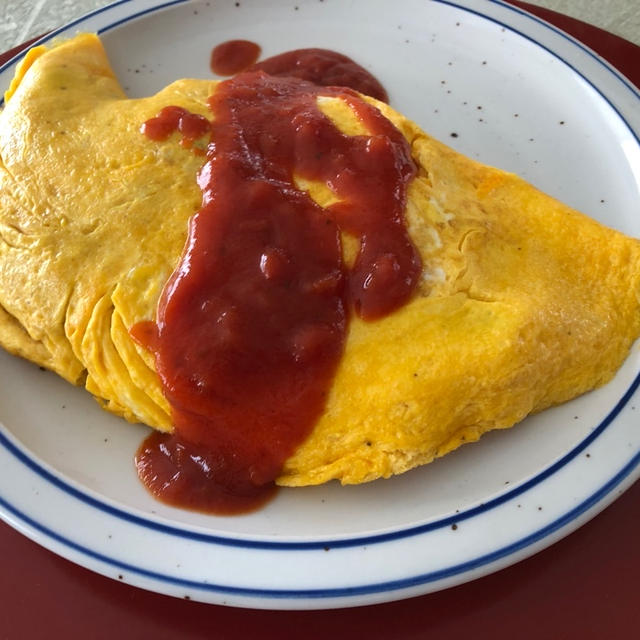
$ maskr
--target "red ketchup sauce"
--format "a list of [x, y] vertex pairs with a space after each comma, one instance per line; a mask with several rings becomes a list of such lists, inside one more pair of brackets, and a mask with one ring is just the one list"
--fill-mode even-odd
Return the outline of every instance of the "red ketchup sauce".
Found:
[[384, 102], [388, 102], [387, 92], [376, 78], [350, 58], [334, 51], [317, 48], [310, 48], [290, 51], [271, 57], [248, 68], [248, 72], [261, 70], [271, 75], [281, 77], [294, 77], [324, 86], [339, 86], [348, 87]]
[[[421, 271], [421, 260], [408, 235], [403, 217], [407, 186], [416, 171], [405, 138], [381, 113], [348, 88], [323, 88], [299, 79], [273, 77], [262, 72], [249, 72], [220, 83], [209, 100], [212, 117], [207, 157], [197, 179], [203, 195], [202, 207], [191, 219], [182, 260], [163, 290], [155, 321], [134, 326], [131, 334], [155, 354], [156, 367], [172, 409], [175, 434], [154, 433], [141, 445], [136, 458], [138, 474], [151, 493], [168, 504], [219, 514], [248, 512], [272, 497], [275, 482], [286, 460], [310, 433], [323, 410], [344, 346], [351, 312], [371, 321], [394, 311], [410, 299]], [[317, 108], [317, 96], [339, 96], [349, 104], [371, 135], [346, 136]], [[295, 185], [294, 175], [326, 183], [340, 200], [324, 210]], [[181, 128], [174, 112], [165, 110], [144, 125], [144, 132], [155, 140]], [[348, 269], [342, 259], [340, 231], [356, 235], [362, 244], [354, 266]]]
[[252, 41], [244, 40], [231, 40], [222, 43], [213, 48], [210, 59], [210, 67], [213, 73], [224, 76], [236, 74], [246, 69], [256, 62], [261, 52], [261, 47]]
[[141, 130], [148, 138], [158, 141], [167, 139], [174, 131], [178, 131], [181, 135], [180, 144], [187, 148], [192, 148], [194, 142], [210, 131], [210, 123], [208, 119], [200, 115], [191, 113], [183, 108], [175, 106], [170, 106], [163, 108], [158, 116], [142, 124]]

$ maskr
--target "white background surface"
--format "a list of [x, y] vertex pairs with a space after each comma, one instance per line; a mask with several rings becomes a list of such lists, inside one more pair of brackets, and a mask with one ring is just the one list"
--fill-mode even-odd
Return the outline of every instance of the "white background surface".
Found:
[[[109, 4], [103, 0], [0, 0], [0, 51], [5, 51], [31, 38], [62, 25], [87, 12]], [[640, 0], [529, 0], [530, 4], [537, 5], [563, 13], [595, 25], [640, 45]]]

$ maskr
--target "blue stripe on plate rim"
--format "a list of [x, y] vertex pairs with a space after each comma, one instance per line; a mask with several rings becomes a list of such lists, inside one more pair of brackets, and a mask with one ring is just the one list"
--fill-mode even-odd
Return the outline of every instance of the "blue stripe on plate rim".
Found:
[[[328, 548], [342, 548], [376, 544], [422, 534], [473, 518], [514, 499], [540, 483], [555, 473], [576, 457], [598, 438], [608, 427], [640, 386], [640, 372], [625, 393], [610, 412], [598, 426], [574, 448], [547, 468], [527, 481], [505, 493], [475, 507], [441, 519], [408, 528], [375, 535], [345, 538], [304, 541], [281, 541], [232, 538], [188, 530], [147, 519], [110, 505], [83, 492], [46, 469], [10, 440], [0, 430], [0, 445], [38, 475], [67, 494], [97, 509], [117, 518], [164, 534], [171, 535], [195, 541], [233, 547], [280, 550], [314, 550]], [[15, 507], [10, 508], [19, 516]]]
[[93, 559], [152, 580], [164, 582], [176, 586], [210, 592], [249, 597], [288, 598], [311, 598], [315, 599], [359, 596], [389, 592], [423, 585], [454, 577], [490, 564], [520, 551], [542, 540], [570, 523], [609, 495], [640, 463], [639, 451], [623, 468], [598, 490], [581, 503], [548, 525], [504, 547], [466, 562], [450, 566], [440, 570], [408, 577], [402, 579], [348, 587], [317, 589], [263, 589], [243, 587], [235, 587], [207, 582], [192, 581], [162, 574], [120, 561], [78, 544], [38, 523], [0, 497], [0, 506], [10, 511], [27, 525], [76, 551], [80, 552]]
[[[433, 522], [383, 534], [343, 539], [281, 542], [231, 538], [194, 532], [148, 520], [107, 504], [75, 488], [43, 467], [0, 431], [0, 445], [38, 475], [72, 497], [117, 518], [163, 533], [202, 542], [234, 547], [279, 550], [312, 550], [349, 547], [381, 543], [421, 534], [475, 517], [515, 498], [546, 479], [570, 462], [603, 433], [629, 401], [640, 385], [640, 372], [628, 389], [597, 428], [573, 449], [545, 470], [519, 486], [481, 505]], [[235, 595], [284, 598], [324, 598], [363, 595], [399, 590], [446, 579], [489, 564], [531, 546], [570, 523], [605, 498], [640, 465], [640, 451], [631, 460], [597, 491], [555, 521], [519, 540], [475, 559], [434, 572], [414, 576], [398, 580], [345, 588], [309, 590], [276, 590], [235, 587], [185, 580], [153, 572], [109, 557], [74, 542], [36, 521], [0, 496], [0, 505], [20, 520], [29, 528], [91, 558], [150, 579], [163, 581], [178, 586]], [[488, 20], [517, 34], [548, 52], [571, 69], [593, 88], [621, 119], [639, 145], [640, 138], [612, 102], [587, 78], [571, 64], [548, 47], [502, 21], [448, 0], [433, 0]], [[635, 97], [640, 98], [640, 92], [621, 74], [588, 48], [556, 27], [518, 8], [497, 0], [487, 1], [521, 15], [554, 32], [580, 49], [617, 78]], [[173, 0], [124, 17], [99, 29], [97, 33], [104, 33], [120, 25], [153, 12], [188, 2], [190, 0]], [[45, 42], [71, 27], [132, 0], [120, 1], [87, 14], [41, 38], [36, 44]], [[25, 50], [0, 67], [0, 74], [17, 62], [26, 54]]]

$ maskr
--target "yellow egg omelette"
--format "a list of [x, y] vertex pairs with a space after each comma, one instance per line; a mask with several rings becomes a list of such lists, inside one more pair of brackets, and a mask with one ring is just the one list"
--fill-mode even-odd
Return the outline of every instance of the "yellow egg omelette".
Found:
[[[409, 187], [406, 219], [410, 235], [420, 252], [424, 271], [411, 302], [376, 322], [352, 318], [344, 351], [323, 412], [310, 435], [286, 461], [277, 483], [291, 487], [337, 481], [359, 483], [401, 473], [447, 453], [493, 429], [509, 428], [530, 414], [568, 400], [608, 382], [621, 365], [640, 332], [640, 242], [605, 227], [540, 192], [515, 175], [473, 161], [437, 141], [387, 105], [369, 98], [408, 140], [418, 170]], [[178, 134], [158, 143], [140, 134], [140, 125], [173, 104], [208, 117], [207, 97], [217, 89], [215, 80], [178, 80], [150, 98], [128, 99], [115, 77], [98, 37], [83, 33], [52, 48], [36, 47], [24, 58], [7, 93], [0, 119], [0, 346], [49, 369], [92, 393], [104, 409], [168, 433], [172, 428], [171, 409], [163, 393], [152, 355], [130, 338], [129, 329], [140, 321], [154, 320], [161, 291], [183, 254], [189, 218], [201, 207], [201, 193], [195, 180], [203, 158], [179, 144]], [[337, 98], [319, 98], [319, 107], [347, 135], [367, 133], [347, 103]], [[297, 181], [322, 207], [335, 197], [325, 184]], [[346, 235], [343, 244], [347, 264], [357, 248]]]

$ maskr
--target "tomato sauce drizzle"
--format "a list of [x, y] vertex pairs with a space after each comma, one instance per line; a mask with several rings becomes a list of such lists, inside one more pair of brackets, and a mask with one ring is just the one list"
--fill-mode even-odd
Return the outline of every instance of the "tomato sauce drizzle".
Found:
[[247, 71], [256, 71], [261, 70], [273, 76], [284, 77], [293, 77], [323, 86], [340, 86], [347, 87], [388, 103], [388, 94], [379, 81], [361, 66], [345, 55], [331, 50], [316, 48], [304, 48], [290, 51], [271, 57], [248, 68]]
[[375, 77], [346, 55], [330, 50], [318, 48], [307, 48], [288, 51], [256, 63], [262, 49], [256, 43], [246, 40], [230, 40], [219, 44], [212, 49], [210, 61], [210, 70], [219, 75], [233, 75], [243, 71], [263, 71], [273, 76], [282, 77], [293, 77], [323, 86], [341, 86], [350, 88], [388, 103], [388, 93]]
[[[269, 500], [284, 462], [307, 437], [322, 412], [344, 347], [351, 310], [369, 321], [391, 313], [410, 299], [421, 271], [421, 261], [404, 224], [407, 185], [416, 172], [406, 139], [378, 110], [347, 88], [323, 88], [299, 79], [273, 77], [260, 71], [241, 74], [219, 84], [208, 102], [213, 116], [206, 160], [197, 179], [203, 194], [202, 208], [191, 219], [183, 258], [162, 292], [155, 323], [140, 323], [131, 334], [155, 354], [157, 370], [172, 408], [175, 434], [153, 433], [139, 449], [136, 460], [139, 476], [154, 496], [170, 504], [217, 514], [244, 513]], [[353, 137], [343, 134], [317, 107], [317, 96], [336, 96], [346, 101], [371, 134]], [[339, 200], [324, 209], [296, 184], [296, 176], [326, 184]], [[144, 133], [181, 129], [173, 111], [164, 111], [145, 125]], [[342, 260], [341, 231], [360, 239], [360, 251], [350, 270]]]
[[210, 131], [210, 121], [203, 116], [192, 113], [183, 108], [175, 106], [169, 106], [162, 109], [158, 116], [147, 121], [141, 126], [141, 132], [152, 140], [159, 141], [168, 139], [175, 130], [181, 134], [180, 144], [187, 148], [191, 148], [195, 140], [203, 136]]
[[210, 58], [210, 68], [216, 74], [224, 76], [236, 74], [246, 69], [256, 62], [261, 52], [260, 46], [251, 41], [239, 39], [241, 40], [230, 40], [222, 43], [213, 48]]

